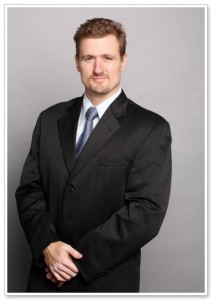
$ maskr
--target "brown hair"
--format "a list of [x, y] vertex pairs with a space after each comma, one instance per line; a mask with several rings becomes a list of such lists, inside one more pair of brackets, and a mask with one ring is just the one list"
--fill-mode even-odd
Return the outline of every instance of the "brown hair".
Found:
[[126, 50], [126, 34], [124, 29], [121, 23], [109, 19], [101, 18], [95, 18], [93, 19], [87, 20], [85, 23], [81, 24], [79, 28], [77, 30], [74, 36], [74, 40], [76, 44], [76, 56], [79, 57], [79, 51], [80, 43], [83, 38], [99, 38], [104, 37], [107, 35], [111, 34], [115, 35], [119, 43], [119, 52], [122, 59], [124, 55]]

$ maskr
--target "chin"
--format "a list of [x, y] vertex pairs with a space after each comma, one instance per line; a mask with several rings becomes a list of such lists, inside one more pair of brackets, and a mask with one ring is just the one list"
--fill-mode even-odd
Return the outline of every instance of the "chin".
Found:
[[107, 87], [93, 87], [89, 89], [91, 90], [91, 92], [95, 94], [103, 95], [109, 93], [110, 91], [111, 90]]

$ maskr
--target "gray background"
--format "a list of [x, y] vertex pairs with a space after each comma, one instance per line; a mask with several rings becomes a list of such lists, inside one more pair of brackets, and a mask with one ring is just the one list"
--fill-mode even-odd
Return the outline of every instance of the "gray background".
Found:
[[30, 251], [18, 219], [14, 193], [19, 183], [22, 167], [30, 146], [32, 132], [39, 113], [50, 105], [71, 99], [83, 93], [83, 87], [78, 73], [75, 68], [74, 57], [75, 52], [73, 38], [76, 28], [87, 19], [95, 17], [108, 17], [122, 22], [127, 32], [127, 42], [128, 64], [122, 78], [122, 85], [128, 97], [144, 107], [157, 112], [166, 118], [171, 124], [173, 140], [173, 166], [172, 189], [168, 211], [159, 235], [142, 249], [141, 276], [141, 291], [145, 293], [204, 293], [204, 204], [204, 38], [204, 8], [184, 7], [143, 7], [137, 8], [111, 7], [107, 8], [39, 7], [9, 7], [8, 13], [8, 150], [8, 293], [25, 292], [31, 257]]

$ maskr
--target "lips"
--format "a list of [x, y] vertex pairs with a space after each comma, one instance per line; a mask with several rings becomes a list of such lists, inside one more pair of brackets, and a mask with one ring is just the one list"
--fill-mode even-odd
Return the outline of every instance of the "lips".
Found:
[[109, 79], [108, 78], [107, 76], [94, 76], [96, 77], [92, 77], [91, 79], [96, 82], [101, 82], [105, 80], [105, 79]]

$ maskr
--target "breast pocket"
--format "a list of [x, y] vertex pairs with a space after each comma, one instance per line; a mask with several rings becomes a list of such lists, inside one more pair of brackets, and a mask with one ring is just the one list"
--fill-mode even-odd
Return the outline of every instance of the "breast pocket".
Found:
[[114, 167], [129, 166], [130, 162], [126, 160], [122, 159], [101, 159], [97, 161], [97, 165], [100, 166], [110, 167]]
[[109, 195], [119, 194], [119, 195], [124, 193], [124, 191], [126, 183], [130, 170], [130, 162], [126, 160], [122, 159], [102, 159], [98, 161], [97, 166], [99, 170], [99, 175], [104, 187], [104, 190], [108, 192], [106, 193]]

